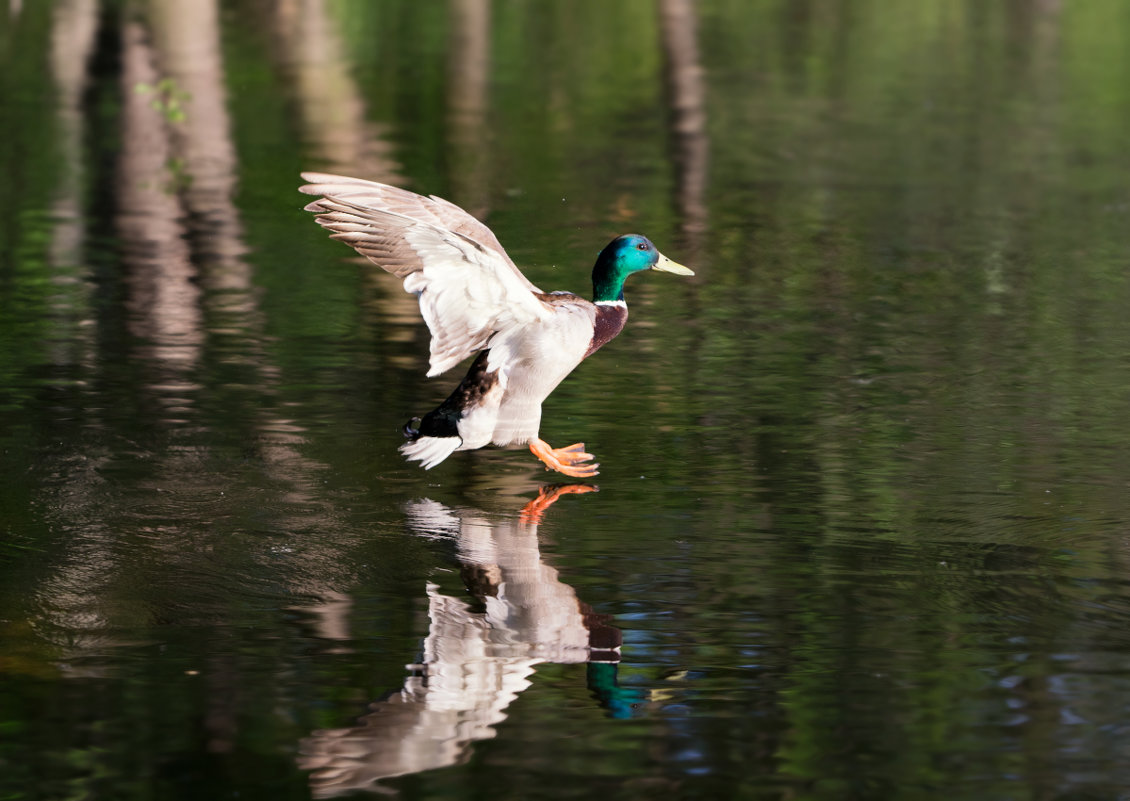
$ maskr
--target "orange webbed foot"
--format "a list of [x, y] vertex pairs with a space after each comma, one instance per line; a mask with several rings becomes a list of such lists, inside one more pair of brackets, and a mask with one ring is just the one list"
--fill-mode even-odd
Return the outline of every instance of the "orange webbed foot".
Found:
[[583, 443], [579, 443], [563, 448], [554, 449], [545, 441], [535, 438], [530, 443], [529, 447], [532, 453], [546, 465], [547, 469], [551, 469], [576, 478], [587, 478], [597, 475], [599, 464], [585, 464], [594, 458], [593, 454], [585, 452]]
[[570, 485], [562, 485], [544, 486], [540, 488], [538, 496], [527, 503], [520, 513], [520, 517], [523, 522], [536, 524], [541, 522], [544, 512], [564, 494], [581, 494], [598, 491], [598, 486], [586, 484], [572, 484]]

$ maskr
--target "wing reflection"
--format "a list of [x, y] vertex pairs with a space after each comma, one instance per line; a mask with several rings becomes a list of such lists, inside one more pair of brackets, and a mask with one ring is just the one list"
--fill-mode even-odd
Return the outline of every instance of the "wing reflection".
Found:
[[467, 757], [471, 743], [494, 736], [494, 726], [506, 718], [506, 708], [528, 685], [538, 662], [589, 663], [588, 684], [600, 703], [616, 715], [631, 707], [615, 680], [622, 634], [578, 599], [573, 588], [561, 581], [557, 571], [541, 561], [537, 532], [543, 513], [564, 494], [596, 491], [591, 485], [545, 486], [516, 519], [491, 517], [475, 509], [454, 509], [428, 499], [407, 506], [407, 522], [418, 536], [454, 538], [466, 585], [484, 611], [476, 611], [468, 602], [442, 594], [436, 584], [427, 585], [429, 625], [421, 663], [407, 666], [410, 672], [402, 688], [370, 706], [370, 711], [352, 728], [317, 731], [301, 743], [300, 768], [313, 771], [310, 778], [314, 796], [324, 798], [363, 788], [376, 789], [378, 780], [456, 764]]

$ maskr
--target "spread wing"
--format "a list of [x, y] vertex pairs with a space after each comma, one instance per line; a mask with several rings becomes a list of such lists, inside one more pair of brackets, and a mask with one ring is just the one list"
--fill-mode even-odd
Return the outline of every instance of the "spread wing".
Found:
[[379, 266], [403, 280], [405, 290], [418, 295], [421, 312], [432, 335], [428, 376], [439, 375], [487, 345], [492, 335], [551, 318], [553, 310], [533, 294], [540, 291], [519, 272], [488, 227], [457, 206], [439, 198], [421, 196], [399, 188], [358, 179], [315, 173], [302, 173], [309, 184], [299, 188], [304, 193], [322, 196], [305, 207], [317, 215], [317, 222], [331, 232], [331, 237], [345, 242]]

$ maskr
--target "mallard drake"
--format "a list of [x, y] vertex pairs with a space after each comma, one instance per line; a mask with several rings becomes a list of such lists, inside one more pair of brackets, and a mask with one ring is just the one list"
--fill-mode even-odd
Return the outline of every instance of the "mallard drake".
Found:
[[596, 475], [598, 465], [582, 443], [555, 449], [538, 437], [542, 402], [581, 361], [594, 353], [623, 330], [628, 314], [622, 288], [629, 274], [649, 269], [690, 276], [694, 272], [662, 255], [646, 237], [634, 234], [616, 237], [599, 254], [592, 272], [593, 302], [568, 292], [543, 292], [523, 276], [490, 229], [458, 206], [435, 196], [426, 197], [388, 185], [337, 175], [302, 173], [307, 182], [299, 191], [321, 197], [305, 206], [332, 235], [401, 280], [406, 291], [417, 295], [422, 315], [431, 333], [429, 378], [445, 372], [473, 354], [478, 353], [461, 383], [441, 405], [404, 426], [409, 441], [399, 448], [406, 458], [430, 470], [456, 451], [528, 443], [531, 452], [549, 468], [579, 479]]

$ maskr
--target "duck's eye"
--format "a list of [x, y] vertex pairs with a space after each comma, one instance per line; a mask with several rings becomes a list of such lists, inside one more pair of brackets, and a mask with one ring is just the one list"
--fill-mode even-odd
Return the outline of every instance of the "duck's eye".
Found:
[[648, 245], [645, 243], [641, 243], [637, 246], [639, 250], [644, 251], [648, 250]]

